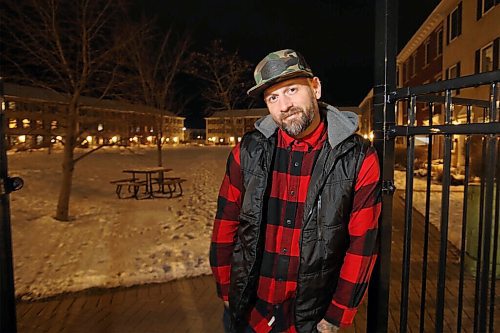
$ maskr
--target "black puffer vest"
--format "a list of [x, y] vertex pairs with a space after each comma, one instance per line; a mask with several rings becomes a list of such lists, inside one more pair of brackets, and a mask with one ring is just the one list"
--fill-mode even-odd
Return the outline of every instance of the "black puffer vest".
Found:
[[[327, 139], [318, 157], [311, 178], [306, 200], [300, 240], [300, 258], [295, 305], [295, 325], [298, 332], [316, 332], [316, 325], [324, 316], [335, 291], [342, 263], [349, 244], [348, 226], [352, 205], [356, 176], [370, 143], [354, 133], [332, 149]], [[236, 332], [240, 331], [241, 319], [255, 301], [264, 243], [266, 224], [265, 204], [266, 192], [270, 187], [273, 155], [276, 142], [276, 133], [267, 139], [261, 132], [255, 130], [245, 135], [242, 140], [240, 154], [245, 192], [240, 213], [240, 222], [232, 262], [229, 295], [230, 310], [233, 316], [233, 327]]]

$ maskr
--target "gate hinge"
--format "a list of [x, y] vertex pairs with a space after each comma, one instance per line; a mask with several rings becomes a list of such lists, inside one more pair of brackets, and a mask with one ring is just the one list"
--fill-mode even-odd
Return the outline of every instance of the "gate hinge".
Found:
[[396, 125], [392, 124], [386, 127], [386, 130], [384, 134], [385, 138], [384, 139], [386, 140], [390, 140], [395, 138], [396, 136]]
[[382, 193], [385, 194], [391, 194], [391, 195], [395, 192], [396, 188], [396, 187], [393, 180], [383, 180], [382, 183]]
[[23, 187], [24, 183], [23, 179], [19, 177], [8, 177], [4, 179], [0, 179], [0, 193], [1, 195], [8, 194], [14, 191], [20, 190]]

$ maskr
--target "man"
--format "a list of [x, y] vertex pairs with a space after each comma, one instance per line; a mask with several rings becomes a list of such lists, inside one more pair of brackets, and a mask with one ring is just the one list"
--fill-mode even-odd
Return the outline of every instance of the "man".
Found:
[[225, 303], [224, 324], [226, 332], [336, 332], [339, 327], [349, 326], [365, 293], [376, 258], [377, 240], [377, 223], [381, 207], [380, 200], [379, 167], [376, 153], [369, 142], [357, 135], [357, 114], [342, 112], [317, 100], [321, 97], [321, 84], [299, 53], [289, 49], [270, 53], [257, 66], [254, 73], [256, 85], [248, 91], [249, 95], [263, 98], [271, 114], [255, 122], [256, 129], [244, 135], [241, 141], [232, 151], [228, 159], [226, 173], [220, 190], [210, 253], [210, 260], [219, 295]]

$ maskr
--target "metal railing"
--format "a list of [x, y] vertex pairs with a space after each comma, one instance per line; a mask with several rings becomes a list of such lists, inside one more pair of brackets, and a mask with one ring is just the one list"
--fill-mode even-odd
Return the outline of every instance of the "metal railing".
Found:
[[[419, 86], [396, 89], [396, 70], [397, 0], [376, 0], [375, 84], [374, 89], [374, 145], [378, 152], [381, 165], [383, 186], [382, 211], [380, 222], [380, 255], [369, 289], [367, 324], [367, 332], [407, 331], [409, 326], [422, 332], [432, 330], [436, 332], [453, 331], [495, 332], [495, 312], [496, 291], [499, 221], [499, 149], [500, 127], [498, 107], [500, 74], [499, 70]], [[460, 144], [453, 140], [458, 137], [464, 140], [460, 175], [463, 179], [463, 187], [460, 242], [456, 249], [449, 244], [450, 210], [450, 193], [453, 179], [452, 164], [457, 163], [457, 152], [451, 152]], [[398, 137], [406, 138], [406, 165], [403, 221], [393, 220], [393, 208], [395, 157], [395, 142]], [[425, 147], [419, 146], [420, 152], [427, 150], [425, 165], [425, 210], [422, 217], [414, 221], [414, 164], [416, 148], [416, 138], [426, 138]], [[482, 100], [454, 96], [458, 89], [473, 90], [480, 86], [489, 88], [489, 96]], [[439, 181], [433, 180], [433, 153], [436, 148], [441, 148], [442, 174]], [[415, 227], [423, 227], [422, 254], [411, 250], [416, 240]], [[393, 226], [397, 223], [403, 226], [402, 244], [392, 241]], [[440, 206], [438, 232], [430, 223], [432, 206]], [[465, 265], [467, 252], [474, 252], [476, 259], [474, 270], [467, 272]], [[472, 163], [482, 165], [478, 175], [480, 182], [472, 188]], [[402, 251], [401, 268], [394, 261], [391, 268], [391, 252]], [[396, 124], [396, 112], [403, 112], [402, 106], [406, 112], [406, 124]], [[432, 201], [431, 186], [439, 187], [441, 194], [439, 202]], [[467, 197], [477, 191], [480, 199], [473, 206]], [[477, 228], [477, 239], [468, 239], [467, 229]], [[400, 289], [399, 302], [389, 302], [395, 297], [390, 288]], [[449, 252], [458, 251], [457, 262], [450, 263]], [[459, 123], [457, 111], [459, 105], [465, 110], [465, 121], [462, 113]], [[434, 123], [437, 106], [442, 121]], [[394, 320], [389, 324], [390, 314], [399, 316], [398, 324]], [[480, 145], [480, 159], [471, 159], [472, 152], [477, 154]], [[476, 210], [478, 217], [473, 219], [469, 217], [471, 210]], [[391, 274], [401, 274], [400, 285], [396, 280]], [[431, 231], [439, 237], [430, 242]], [[473, 283], [474, 289], [465, 288]], [[427, 112], [424, 122], [422, 112]], [[436, 255], [431, 259], [430, 250]]]

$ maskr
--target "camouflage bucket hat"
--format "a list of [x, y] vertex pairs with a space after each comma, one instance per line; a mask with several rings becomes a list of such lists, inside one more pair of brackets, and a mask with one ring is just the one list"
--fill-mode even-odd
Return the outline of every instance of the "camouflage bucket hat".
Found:
[[311, 70], [300, 53], [290, 49], [286, 49], [270, 53], [256, 66], [254, 73], [254, 77], [256, 85], [247, 91], [247, 94], [253, 97], [259, 96], [265, 89], [274, 84], [287, 79], [295, 77], [314, 77], [314, 76]]

